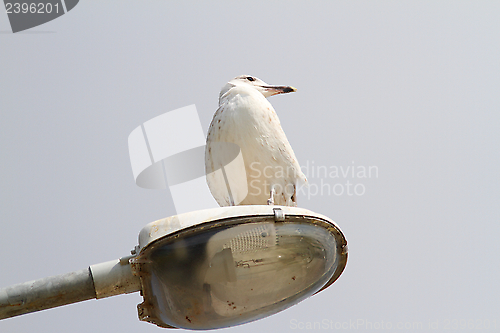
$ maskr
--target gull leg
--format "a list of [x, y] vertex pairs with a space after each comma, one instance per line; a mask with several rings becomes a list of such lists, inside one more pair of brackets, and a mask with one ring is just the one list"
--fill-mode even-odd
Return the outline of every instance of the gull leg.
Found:
[[274, 205], [274, 197], [275, 191], [274, 186], [272, 186], [270, 192], [270, 197], [267, 201], [267, 204], [270, 205]]
[[288, 206], [297, 207], [296, 192], [296, 185], [293, 185], [294, 191], [293, 195], [291, 197], [291, 204]]

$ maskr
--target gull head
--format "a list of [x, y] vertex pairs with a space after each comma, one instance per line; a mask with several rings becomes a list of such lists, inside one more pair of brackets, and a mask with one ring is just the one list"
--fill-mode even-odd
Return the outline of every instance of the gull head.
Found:
[[235, 88], [244, 88], [253, 89], [261, 93], [265, 98], [278, 94], [287, 93], [296, 91], [296, 88], [290, 86], [270, 85], [256, 77], [248, 75], [241, 75], [229, 81], [222, 89], [220, 93], [220, 99], [232, 89]]

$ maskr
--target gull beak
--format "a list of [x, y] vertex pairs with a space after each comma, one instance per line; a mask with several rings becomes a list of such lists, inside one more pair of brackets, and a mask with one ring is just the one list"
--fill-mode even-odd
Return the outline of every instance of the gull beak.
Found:
[[266, 98], [277, 94], [288, 93], [297, 91], [297, 89], [293, 87], [289, 86], [261, 86], [263, 94]]

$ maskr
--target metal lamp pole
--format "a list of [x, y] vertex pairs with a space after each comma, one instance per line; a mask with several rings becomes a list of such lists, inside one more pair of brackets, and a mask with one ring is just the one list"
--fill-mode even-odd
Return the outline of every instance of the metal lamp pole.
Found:
[[98, 299], [121, 294], [136, 292], [141, 290], [140, 278], [133, 275], [129, 261], [131, 256], [91, 266], [86, 269], [23, 283], [0, 289], [0, 319], [7, 318], [91, 299]]

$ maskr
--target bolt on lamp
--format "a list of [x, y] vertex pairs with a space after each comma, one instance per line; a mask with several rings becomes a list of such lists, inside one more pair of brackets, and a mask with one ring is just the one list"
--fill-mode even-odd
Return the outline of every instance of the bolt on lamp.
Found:
[[116, 260], [91, 266], [84, 270], [12, 286], [0, 290], [0, 319], [10, 317], [94, 298], [98, 299], [121, 294], [140, 291], [144, 301], [138, 305], [139, 319], [167, 328], [212, 329], [233, 326], [260, 319], [281, 311], [330, 286], [341, 274], [347, 264], [347, 242], [339, 227], [328, 218], [302, 208], [275, 206], [233, 206], [198, 211], [177, 215], [150, 223], [141, 230], [138, 244], [129, 256]]

